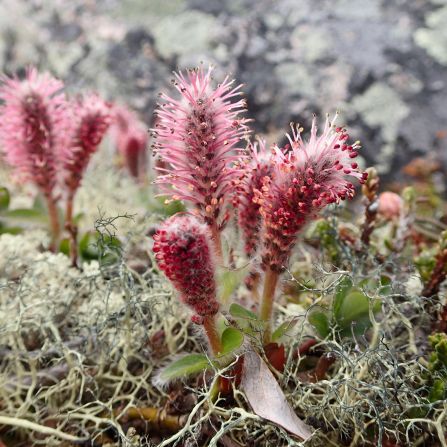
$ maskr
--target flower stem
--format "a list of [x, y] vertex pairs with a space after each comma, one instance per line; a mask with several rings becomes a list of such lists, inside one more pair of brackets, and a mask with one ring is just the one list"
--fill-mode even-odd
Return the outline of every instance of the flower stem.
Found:
[[223, 254], [221, 238], [220, 230], [219, 229], [216, 221], [212, 221], [214, 223], [210, 224], [210, 228], [212, 239], [214, 246], [216, 255], [220, 264], [223, 264]]
[[267, 343], [270, 341], [271, 331], [271, 322], [273, 309], [273, 305], [276, 287], [278, 282], [279, 277], [279, 273], [267, 268], [264, 279], [264, 286], [263, 293], [260, 310], [260, 318], [265, 322], [264, 342]]
[[77, 233], [78, 229], [73, 220], [73, 208], [74, 194], [70, 192], [67, 199], [66, 208], [65, 223], [65, 227], [69, 235], [69, 249], [70, 257], [73, 266], [77, 266], [77, 255], [78, 257], [77, 248]]
[[60, 226], [58, 213], [56, 200], [54, 198], [52, 194], [46, 196], [46, 198], [50, 223], [52, 235], [50, 249], [55, 252], [58, 248], [59, 239], [60, 235]]
[[203, 325], [211, 347], [213, 354], [217, 356], [222, 351], [222, 347], [220, 337], [216, 325], [216, 320], [215, 316], [209, 316], [204, 318]]

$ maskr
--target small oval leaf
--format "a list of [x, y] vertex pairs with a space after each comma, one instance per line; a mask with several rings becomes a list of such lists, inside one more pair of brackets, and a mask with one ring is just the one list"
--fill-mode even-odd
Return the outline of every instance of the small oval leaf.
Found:
[[271, 338], [273, 343], [274, 342], [275, 342], [285, 335], [286, 333], [296, 325], [297, 320], [295, 318], [294, 320], [286, 321], [281, 324], [272, 334]]
[[236, 303], [232, 303], [229, 309], [230, 314], [235, 318], [247, 319], [254, 320], [258, 320], [258, 316], [253, 312]]
[[327, 314], [327, 311], [321, 308], [316, 308], [309, 313], [308, 318], [309, 322], [313, 325], [318, 334], [322, 338], [326, 338], [330, 333], [330, 321]]
[[244, 340], [244, 336], [242, 332], [237, 329], [232, 327], [228, 327], [223, 331], [221, 339], [222, 345], [222, 350], [221, 355], [225, 355], [230, 353], [239, 348], [242, 344]]
[[210, 360], [203, 354], [189, 354], [173, 362], [161, 370], [158, 374], [157, 380], [164, 384], [172, 381], [190, 376], [202, 372], [210, 366]]

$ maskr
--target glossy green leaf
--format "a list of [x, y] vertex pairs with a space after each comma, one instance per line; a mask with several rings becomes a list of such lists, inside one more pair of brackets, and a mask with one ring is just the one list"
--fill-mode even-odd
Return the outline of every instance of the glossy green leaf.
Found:
[[235, 318], [245, 319], [252, 320], [258, 320], [258, 316], [253, 312], [236, 303], [232, 303], [229, 309], [229, 313]]
[[308, 316], [309, 323], [314, 327], [318, 334], [321, 338], [325, 338], [329, 335], [331, 331], [330, 326], [330, 321], [326, 310], [319, 307], [314, 307], [310, 312]]
[[288, 331], [292, 329], [295, 325], [297, 321], [298, 320], [290, 320], [292, 321], [287, 321], [282, 323], [272, 334], [271, 338], [273, 343], [274, 342], [275, 342], [285, 335], [286, 335]]
[[5, 187], [0, 187], [0, 212], [7, 210], [9, 206], [10, 202], [10, 195], [9, 190]]
[[184, 378], [201, 372], [210, 366], [209, 359], [203, 354], [189, 354], [173, 362], [161, 370], [158, 376], [161, 382], [166, 383], [178, 379]]
[[233, 327], [228, 327], [223, 331], [221, 339], [222, 346], [222, 350], [221, 355], [225, 355], [232, 352], [237, 349], [241, 346], [244, 340], [244, 334], [239, 330]]

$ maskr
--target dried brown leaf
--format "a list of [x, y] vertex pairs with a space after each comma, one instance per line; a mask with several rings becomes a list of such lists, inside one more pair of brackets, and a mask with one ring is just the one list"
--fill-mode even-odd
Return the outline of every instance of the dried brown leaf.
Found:
[[244, 361], [242, 375], [241, 386], [255, 414], [276, 424], [302, 439], [306, 440], [312, 435], [310, 427], [303, 422], [295, 413], [288, 403], [284, 394], [274, 376], [260, 356], [255, 351], [248, 351], [244, 356]]

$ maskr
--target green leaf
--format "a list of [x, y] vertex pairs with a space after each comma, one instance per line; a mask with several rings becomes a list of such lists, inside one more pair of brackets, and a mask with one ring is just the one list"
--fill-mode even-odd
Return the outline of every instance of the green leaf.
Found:
[[[342, 336], [350, 336], [353, 332], [358, 335], [363, 334], [371, 325], [369, 312], [370, 306], [370, 300], [364, 293], [357, 289], [352, 289], [344, 298], [338, 310], [337, 315], [334, 314], [335, 322]], [[374, 306], [373, 311], [376, 312], [380, 309], [380, 303], [378, 300]]]
[[321, 338], [325, 338], [329, 335], [331, 331], [330, 326], [330, 322], [327, 310], [320, 307], [314, 307], [310, 312], [308, 316], [309, 321], [314, 327], [317, 332]]
[[79, 242], [79, 252], [81, 256], [84, 260], [97, 260], [99, 257], [99, 253], [97, 245], [97, 238], [95, 233], [90, 232], [86, 232], [82, 237]]
[[258, 320], [258, 316], [253, 312], [236, 303], [232, 303], [229, 309], [229, 313], [235, 318], [245, 319], [252, 320]]
[[221, 355], [225, 355], [230, 353], [239, 348], [242, 344], [244, 340], [244, 334], [239, 330], [233, 327], [228, 327], [223, 331], [221, 339], [222, 345], [222, 350]]
[[0, 187], [0, 212], [8, 209], [10, 202], [10, 195], [9, 190], [5, 187]]
[[347, 293], [351, 290], [352, 286], [352, 280], [348, 277], [344, 277], [341, 281], [337, 286], [335, 295], [333, 301], [333, 314], [336, 320], [338, 319], [339, 312]]
[[293, 320], [284, 322], [273, 332], [271, 338], [273, 343], [274, 342], [275, 342], [285, 335], [286, 333], [296, 325], [297, 320], [295, 319]]
[[8, 224], [12, 224], [12, 226], [32, 223], [38, 225], [48, 225], [48, 215], [38, 210], [31, 209], [25, 208], [18, 208], [13, 210], [6, 210], [1, 213], [1, 218], [4, 222]]
[[65, 238], [61, 240], [59, 246], [59, 251], [64, 254], [68, 256], [69, 256], [70, 246], [70, 244], [69, 239]]
[[47, 214], [39, 210], [33, 209], [15, 209], [13, 210], [9, 210], [2, 214], [2, 218], [11, 219], [25, 221], [39, 221], [46, 222], [48, 219]]
[[159, 380], [163, 383], [167, 383], [177, 379], [184, 378], [201, 372], [208, 368], [210, 365], [209, 359], [203, 354], [189, 354], [173, 362], [161, 370], [158, 376]]

